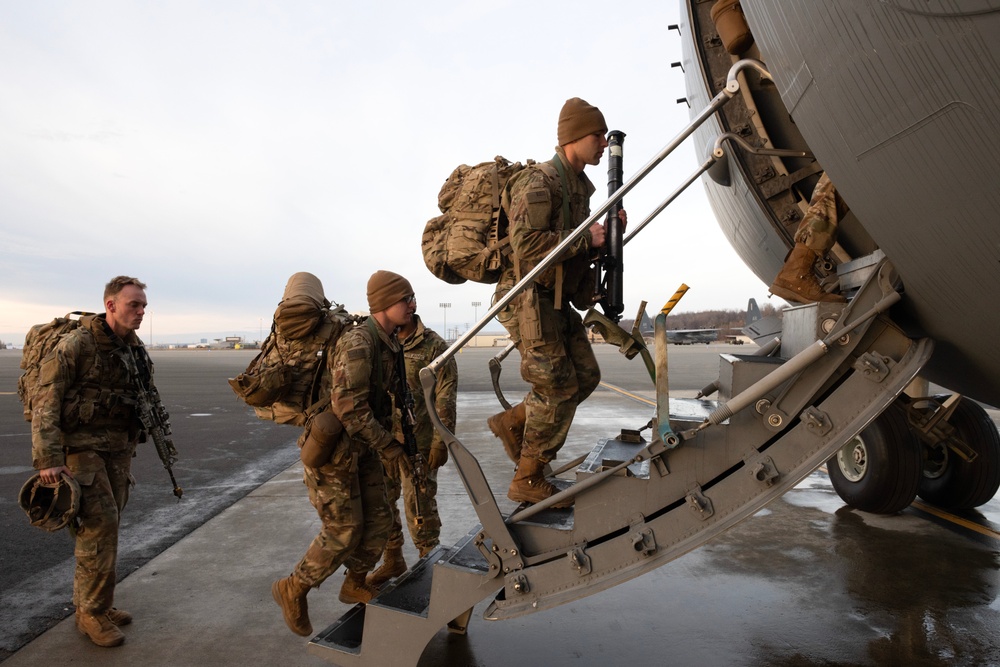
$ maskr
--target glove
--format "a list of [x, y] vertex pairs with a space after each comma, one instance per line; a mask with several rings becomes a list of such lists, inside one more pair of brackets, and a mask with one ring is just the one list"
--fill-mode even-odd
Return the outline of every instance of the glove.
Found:
[[406, 456], [403, 446], [398, 442], [393, 442], [384, 448], [381, 453], [381, 457], [386, 474], [392, 479], [398, 479], [401, 473], [407, 476], [412, 476], [412, 465], [408, 456]]
[[429, 452], [428, 459], [428, 465], [431, 470], [436, 470], [444, 465], [448, 459], [448, 452], [446, 446], [442, 443], [438, 442], [433, 444]]

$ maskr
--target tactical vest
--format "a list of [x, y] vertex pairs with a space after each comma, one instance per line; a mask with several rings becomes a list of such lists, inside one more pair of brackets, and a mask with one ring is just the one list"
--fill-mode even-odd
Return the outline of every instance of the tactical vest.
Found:
[[81, 327], [68, 335], [78, 338], [80, 343], [80, 354], [77, 361], [78, 376], [67, 388], [64, 394], [61, 413], [62, 431], [69, 434], [82, 430], [92, 430], [110, 428], [128, 428], [133, 424], [135, 397], [139, 389], [137, 382], [138, 370], [130, 350], [110, 343], [99, 343], [92, 328], [102, 326], [97, 318], [87, 318]]

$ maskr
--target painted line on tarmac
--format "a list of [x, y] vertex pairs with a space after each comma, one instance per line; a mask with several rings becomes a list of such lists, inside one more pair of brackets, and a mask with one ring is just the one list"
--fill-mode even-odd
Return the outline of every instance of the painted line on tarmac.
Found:
[[1000, 541], [1000, 532], [991, 528], [955, 515], [943, 510], [916, 500], [910, 504], [913, 508], [936, 517], [946, 522], [995, 540]]
[[602, 381], [600, 385], [610, 390], [637, 401], [652, 406], [656, 407], [656, 402], [644, 397], [639, 396], [621, 388]]

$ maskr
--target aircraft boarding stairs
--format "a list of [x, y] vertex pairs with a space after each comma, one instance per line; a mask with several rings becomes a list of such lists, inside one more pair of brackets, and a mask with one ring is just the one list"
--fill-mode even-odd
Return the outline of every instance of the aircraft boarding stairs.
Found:
[[[655, 369], [658, 404], [648, 439], [633, 430], [599, 441], [556, 497], [503, 516], [477, 461], [455, 436], [445, 430], [445, 440], [480, 522], [457, 545], [437, 548], [398, 579], [388, 583], [369, 605], [358, 605], [310, 641], [310, 651], [340, 665], [416, 665], [426, 644], [444, 627], [464, 633], [476, 603], [493, 596], [484, 617], [495, 621], [554, 607], [627, 581], [684, 554], [750, 516], [810, 474], [887, 407], [899, 395], [931, 355], [930, 341], [908, 339], [883, 313], [900, 298], [891, 264], [881, 258], [862, 269], [868, 278], [849, 304], [814, 304], [785, 310], [779, 355], [721, 355], [717, 400], [670, 399], [664, 314], [656, 318]], [[546, 506], [569, 494], [576, 498], [573, 509], [551, 509]], [[423, 374], [425, 394], [433, 391], [433, 374]]]
[[[635, 185], [741, 89], [740, 70], [751, 67], [770, 79], [761, 62], [743, 59], [731, 67], [725, 86], [693, 121], [532, 269], [447, 351], [420, 372], [425, 398], [480, 523], [453, 547], [438, 547], [398, 579], [387, 583], [369, 605], [358, 605], [310, 641], [309, 651], [340, 665], [416, 665], [426, 644], [444, 627], [464, 634], [476, 603], [493, 596], [484, 617], [497, 621], [547, 609], [620, 584], [675, 559], [744, 520], [801, 481], [885, 410], [903, 391], [931, 355], [931, 341], [910, 339], [884, 315], [900, 299], [898, 279], [884, 256], [858, 261], [849, 289], [855, 293], [848, 304], [817, 304], [785, 310], [779, 339], [761, 348], [776, 355], [721, 355], [716, 401], [670, 399], [665, 310], [656, 318], [654, 361], [636, 331], [631, 337], [614, 322], [604, 321], [605, 339], [619, 342], [629, 359], [640, 351], [656, 387], [657, 405], [648, 438], [632, 430], [600, 441], [583, 462], [574, 462], [575, 480], [560, 480], [558, 495], [503, 516], [476, 458], [441, 422], [433, 408], [436, 370], [474, 336]], [[725, 157], [725, 142], [758, 154], [802, 157], [803, 153], [751, 146], [727, 132], [717, 139], [711, 155], [689, 179], [631, 231], [624, 242], [634, 237], [682, 191]], [[572, 509], [550, 508], [568, 496], [575, 500]], [[760, 343], [771, 332], [758, 330]]]

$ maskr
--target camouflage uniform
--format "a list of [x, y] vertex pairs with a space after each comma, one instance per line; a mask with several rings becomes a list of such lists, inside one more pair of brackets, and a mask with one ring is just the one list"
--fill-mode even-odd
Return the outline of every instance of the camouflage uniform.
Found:
[[839, 194], [825, 171], [815, 186], [807, 211], [797, 229], [794, 239], [795, 243], [802, 243], [822, 258], [835, 244], [837, 236], [838, 220], [844, 216], [848, 210], [846, 204]]
[[[591, 394], [600, 382], [600, 371], [580, 316], [571, 306], [590, 307], [595, 289], [590, 263], [591, 238], [589, 230], [564, 251], [561, 268], [551, 267], [535, 279], [535, 285], [518, 296], [498, 317], [521, 354], [521, 376], [532, 386], [524, 401], [526, 416], [522, 455], [549, 463], [564, 443], [577, 406]], [[509, 202], [505, 202], [510, 219], [509, 234], [515, 261], [500, 277], [495, 298], [501, 297], [590, 215], [589, 200], [596, 189], [584, 173], [576, 174], [567, 161], [561, 146], [553, 159], [524, 169], [508, 184]], [[567, 177], [570, 220], [562, 220], [563, 191], [555, 160], [561, 160]]]
[[[322, 528], [294, 570], [294, 574], [309, 587], [317, 587], [344, 563], [350, 571], [363, 572], [371, 570], [382, 554], [393, 521], [386, 499], [383, 468], [378, 453], [395, 441], [392, 435], [392, 402], [387, 390], [395, 379], [394, 362], [399, 345], [370, 317], [367, 322], [346, 332], [340, 339], [330, 360], [332, 379], [332, 409], [343, 424], [344, 434], [329, 463], [319, 468], [305, 467], [304, 479], [311, 501], [322, 521]], [[380, 374], [374, 363], [381, 363]]]
[[73, 600], [78, 610], [99, 615], [112, 608], [114, 595], [120, 514], [128, 501], [129, 491], [134, 482], [129, 472], [140, 428], [134, 409], [138, 389], [138, 371], [134, 356], [142, 355], [151, 373], [152, 365], [141, 342], [133, 331], [124, 341], [113, 333], [102, 315], [82, 317], [80, 327], [67, 334], [45, 358], [40, 369], [38, 394], [32, 416], [32, 446], [33, 466], [40, 470], [65, 465], [81, 487], [81, 502], [75, 534], [76, 565]]
[[[423, 554], [439, 544], [441, 523], [436, 503], [437, 470], [427, 470], [426, 493], [419, 493], [409, 475], [386, 474], [386, 490], [393, 517], [393, 527], [387, 543], [387, 549], [401, 548], [403, 544], [402, 524], [397, 502], [402, 492], [409, 531], [414, 545]], [[430, 419], [419, 378], [419, 371], [447, 349], [447, 344], [437, 333], [429, 329], [414, 315], [416, 319], [416, 331], [402, 343], [407, 376], [406, 380], [414, 397], [415, 434], [419, 451], [427, 461], [432, 445], [442, 442]], [[456, 421], [457, 365], [453, 357], [439, 369], [436, 387], [436, 410], [445, 426], [454, 433]], [[398, 441], [403, 441], [399, 412], [394, 414], [394, 432]], [[414, 520], [418, 501], [423, 514], [423, 524], [417, 527]]]

